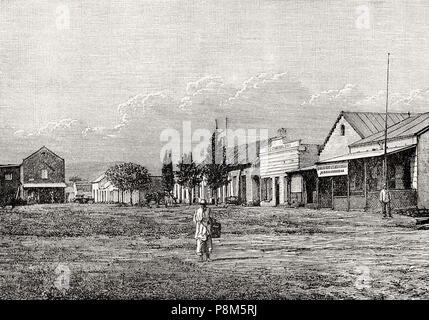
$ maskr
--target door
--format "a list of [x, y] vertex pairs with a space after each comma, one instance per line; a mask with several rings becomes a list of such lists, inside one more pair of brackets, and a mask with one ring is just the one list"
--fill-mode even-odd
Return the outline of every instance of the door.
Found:
[[246, 192], [246, 176], [241, 176], [240, 179], [240, 201], [243, 203], [247, 203]]
[[320, 207], [323, 208], [332, 208], [332, 177], [322, 177], [324, 178], [320, 178], [319, 183], [320, 203]]
[[275, 204], [276, 206], [279, 205], [280, 201], [280, 192], [279, 177], [276, 177], [275, 180]]
[[310, 203], [314, 203], [315, 199], [313, 199], [313, 194], [316, 190], [316, 177], [315, 175], [310, 173], [311, 174], [307, 174], [304, 178], [305, 184], [306, 197], [307, 196], [306, 202], [310, 204]]

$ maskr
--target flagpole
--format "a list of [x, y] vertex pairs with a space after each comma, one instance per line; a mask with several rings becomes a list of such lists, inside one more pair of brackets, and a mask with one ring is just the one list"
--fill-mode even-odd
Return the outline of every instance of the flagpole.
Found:
[[387, 73], [386, 92], [386, 96], [385, 117], [385, 124], [384, 145], [384, 181], [386, 185], [387, 190], [388, 188], [388, 175], [387, 154], [387, 138], [388, 118], [388, 107], [389, 87], [389, 75], [390, 57], [390, 53], [388, 53], [387, 56]]

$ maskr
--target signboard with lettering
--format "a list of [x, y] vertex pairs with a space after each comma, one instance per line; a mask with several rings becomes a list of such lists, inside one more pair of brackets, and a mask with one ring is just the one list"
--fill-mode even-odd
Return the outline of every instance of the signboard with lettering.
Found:
[[318, 177], [338, 176], [343, 175], [348, 175], [348, 163], [346, 162], [342, 162], [338, 163], [326, 164], [317, 165], [317, 171]]
[[269, 147], [270, 150], [280, 149], [281, 148], [283, 149], [296, 148], [300, 146], [300, 142], [299, 140], [290, 142], [284, 142], [283, 139], [279, 138], [271, 141]]

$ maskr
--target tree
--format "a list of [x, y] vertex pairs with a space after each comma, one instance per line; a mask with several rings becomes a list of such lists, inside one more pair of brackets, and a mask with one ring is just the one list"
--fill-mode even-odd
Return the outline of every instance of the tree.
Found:
[[129, 162], [130, 163], [125, 163], [117, 164], [109, 168], [105, 173], [107, 179], [111, 182], [119, 189], [124, 190], [128, 190], [130, 193], [130, 204], [133, 205], [133, 201], [132, 194], [134, 190], [145, 190], [150, 186], [151, 178], [147, 169], [141, 165]]
[[[212, 163], [213, 164], [208, 164], [204, 166], [203, 171], [204, 177], [206, 178], [207, 184], [214, 193], [217, 189], [227, 185], [229, 181], [228, 173], [231, 169], [229, 165], [224, 163], [220, 164]], [[215, 200], [216, 206], [218, 203], [218, 199], [215, 195]]]
[[[163, 162], [162, 173], [162, 187], [165, 194], [165, 195], [170, 197], [174, 199], [175, 202], [175, 198], [173, 195], [173, 190], [175, 181], [174, 180], [173, 164], [172, 162], [171, 151], [170, 151], [165, 154]], [[167, 200], [165, 203], [166, 207], [167, 205]]]
[[[211, 163], [206, 164], [203, 169], [203, 174], [206, 179], [208, 185], [212, 191], [212, 197], [214, 191], [215, 193], [217, 189], [227, 185], [229, 181], [228, 178], [228, 173], [232, 170], [231, 166], [226, 163], [226, 148], [223, 144], [221, 140], [217, 136], [217, 132], [215, 131], [212, 136], [210, 149], [211, 159]], [[218, 199], [215, 195], [215, 200], [216, 206], [218, 203]]]
[[177, 165], [178, 170], [177, 175], [177, 179], [178, 183], [186, 189], [188, 196], [189, 204], [193, 203], [193, 199], [191, 199], [191, 194], [190, 190], [191, 190], [201, 182], [202, 178], [201, 173], [202, 175], [201, 169], [192, 159], [192, 154], [188, 156], [183, 156], [181, 161]]
[[70, 183], [71, 182], [76, 182], [84, 180], [80, 177], [78, 176], [77, 176], [73, 176], [69, 178]]

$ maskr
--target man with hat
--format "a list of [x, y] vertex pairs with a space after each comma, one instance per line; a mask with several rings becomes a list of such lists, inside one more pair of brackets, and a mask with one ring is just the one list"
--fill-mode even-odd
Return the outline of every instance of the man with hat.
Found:
[[204, 253], [206, 256], [206, 260], [210, 262], [210, 254], [212, 250], [212, 242], [210, 226], [211, 226], [211, 213], [210, 208], [207, 207], [206, 199], [201, 199], [199, 202], [200, 206], [195, 212], [193, 220], [196, 225], [195, 237], [196, 241], [196, 253], [199, 257], [200, 261], [204, 261], [203, 257]]
[[386, 217], [392, 218], [391, 211], [390, 203], [391, 199], [390, 198], [390, 194], [387, 188], [387, 186], [388, 185], [384, 184], [382, 190], [380, 191], [379, 200], [381, 204], [382, 209], [383, 219], [388, 218]]

